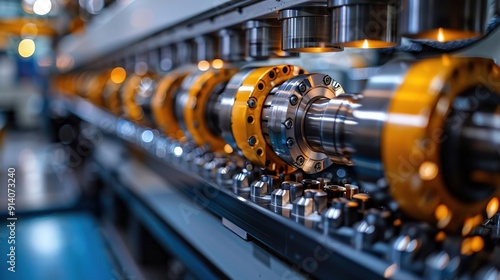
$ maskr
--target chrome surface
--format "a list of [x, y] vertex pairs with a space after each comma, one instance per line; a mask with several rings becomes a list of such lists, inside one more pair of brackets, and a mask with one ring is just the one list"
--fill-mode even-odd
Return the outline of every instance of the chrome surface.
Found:
[[234, 152], [239, 155], [242, 156], [241, 150], [238, 147], [232, 133], [231, 122], [232, 107], [235, 101], [236, 94], [241, 84], [250, 72], [256, 68], [252, 67], [247, 67], [242, 69], [230, 79], [225, 88], [222, 94], [219, 95], [218, 100], [219, 108], [218, 106], [219, 118], [218, 116], [219, 124], [219, 129], [221, 130], [221, 134], [227, 144], [228, 144], [232, 147]]
[[336, 46], [331, 43], [331, 18], [326, 7], [326, 4], [316, 4], [310, 6], [284, 10], [280, 11], [279, 18], [282, 24], [282, 48], [284, 51], [299, 52], [317, 52], [342, 51], [341, 47]]
[[398, 27], [400, 36], [410, 35], [441, 28], [463, 31], [469, 31], [481, 34], [485, 31], [487, 16], [487, 0], [401, 0], [400, 14]]
[[[303, 170], [307, 173], [316, 173], [321, 171], [330, 166], [332, 162], [328, 156], [311, 149], [307, 142], [307, 136], [304, 132], [305, 116], [307, 110], [312, 103], [319, 99], [327, 99], [343, 93], [342, 87], [334, 80], [329, 77], [322, 74], [308, 74], [297, 76], [287, 81], [278, 87], [276, 93], [268, 95], [266, 99], [266, 103], [269, 107], [263, 109], [262, 122], [263, 131], [267, 131], [269, 137], [265, 137], [267, 142], [273, 149], [277, 155], [287, 163]], [[291, 103], [292, 98], [296, 98], [298, 103]]]
[[217, 57], [225, 61], [240, 61], [244, 60], [245, 56], [245, 37], [241, 29], [230, 28], [220, 30], [217, 34], [219, 42], [219, 52]]
[[215, 40], [212, 36], [206, 35], [202, 36], [199, 36], [194, 39], [195, 50], [194, 58], [193, 58], [195, 62], [202, 60], [212, 60], [216, 57], [217, 51], [217, 46]]
[[269, 19], [267, 20], [254, 20], [244, 23], [243, 28], [246, 34], [246, 44], [245, 53], [247, 58], [259, 60], [285, 56], [290, 56], [290, 54], [282, 51], [281, 48], [281, 29], [280, 22], [275, 19]]
[[331, 10], [332, 30], [332, 35], [331, 42], [335, 45], [340, 45], [351, 42], [368, 39], [382, 41], [390, 43], [397, 43], [396, 31], [397, 1], [391, 0], [377, 0], [373, 1], [365, 0], [328, 0], [328, 6]]

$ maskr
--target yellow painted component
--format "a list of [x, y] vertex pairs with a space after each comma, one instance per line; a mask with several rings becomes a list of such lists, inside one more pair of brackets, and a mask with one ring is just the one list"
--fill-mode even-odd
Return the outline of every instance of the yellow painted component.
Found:
[[[233, 136], [237, 145], [242, 152], [244, 156], [254, 164], [278, 173], [290, 173], [296, 169], [286, 164], [273, 150], [266, 142], [262, 131], [261, 122], [262, 111], [266, 97], [273, 88], [293, 77], [306, 72], [299, 67], [288, 65], [280, 65], [278, 66], [270, 66], [258, 68], [249, 73], [239, 87], [236, 96], [231, 115], [231, 125]], [[255, 145], [250, 145], [249, 140], [252, 136], [256, 138]], [[248, 104], [251, 98], [256, 104], [252, 109]]]
[[176, 118], [174, 110], [175, 94], [183, 82], [184, 78], [195, 71], [195, 68], [188, 68], [190, 69], [182, 68], [184, 69], [175, 70], [166, 75], [159, 83], [151, 102], [151, 106], [155, 122], [160, 130], [167, 135], [175, 139], [180, 139], [184, 137], [184, 135]]
[[234, 68], [224, 68], [220, 69], [210, 69], [206, 71], [198, 71], [188, 92], [188, 99], [184, 111], [184, 122], [187, 130], [194, 141], [198, 146], [203, 146], [208, 145], [212, 151], [224, 151], [224, 145], [226, 144], [222, 137], [212, 134], [206, 122], [206, 107], [210, 95], [216, 86], [221, 83], [227, 83], [230, 79], [238, 70]]
[[103, 103], [104, 107], [110, 111], [117, 116], [121, 116], [122, 113], [122, 109], [120, 97], [121, 88], [127, 81], [118, 84], [114, 82], [110, 79], [109, 78], [104, 88], [102, 95]]
[[[388, 119], [383, 129], [382, 146], [382, 153], [386, 177], [388, 181], [392, 196], [400, 205], [401, 209], [414, 218], [427, 221], [436, 224], [438, 227], [452, 231], [459, 231], [470, 217], [486, 212], [488, 200], [471, 203], [466, 203], [457, 199], [447, 189], [440, 169], [441, 163], [441, 145], [444, 140], [443, 131], [448, 114], [452, 107], [455, 97], [476, 86], [483, 85], [500, 93], [500, 68], [489, 59], [442, 56], [438, 58], [421, 61], [415, 64], [409, 71], [404, 81], [395, 94], [388, 111]], [[499, 191], [494, 196], [500, 197]]]
[[30, 18], [18, 17], [20, 18], [6, 18], [0, 19], [0, 33], [12, 34], [19, 35], [19, 36], [23, 35], [23, 28], [27, 24], [31, 24], [36, 26], [36, 34], [32, 35], [43, 36], [53, 36], [57, 34], [55, 27], [59, 23], [55, 20], [44, 18], [45, 19]]
[[87, 86], [87, 91], [85, 97], [92, 103], [97, 106], [102, 106], [103, 104], [102, 96], [102, 92], [110, 76], [110, 72], [111, 71], [107, 70], [106, 71], [98, 72], [94, 74], [90, 80], [88, 85]]
[[135, 102], [135, 98], [137, 94], [138, 87], [140, 86], [142, 79], [152, 77], [151, 74], [140, 75], [132, 74], [126, 82], [124, 86], [121, 98], [123, 108], [123, 113], [125, 117], [139, 124], [145, 124], [144, 113], [140, 105]]

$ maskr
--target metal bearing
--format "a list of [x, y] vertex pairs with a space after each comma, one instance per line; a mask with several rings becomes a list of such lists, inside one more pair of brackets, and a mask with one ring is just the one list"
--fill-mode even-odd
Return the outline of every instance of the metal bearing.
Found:
[[151, 107], [152, 109], [154, 119], [160, 130], [167, 135], [175, 139], [180, 139], [184, 138], [184, 134], [181, 129], [174, 112], [175, 100], [175, 96], [184, 79], [195, 71], [196, 68], [192, 67], [185, 67], [173, 71], [168, 74], [159, 81], [156, 91], [152, 99]]
[[[328, 156], [323, 153], [314, 151], [307, 143], [305, 139], [304, 128], [305, 115], [307, 110], [311, 103], [319, 99], [331, 99], [345, 92], [340, 84], [324, 74], [305, 74], [293, 78], [281, 84], [274, 94], [268, 96], [266, 102], [269, 106], [265, 108], [263, 114], [262, 125], [267, 134], [266, 141], [273, 147], [276, 154], [287, 163], [297, 168], [301, 168], [305, 172], [310, 174], [320, 172], [332, 164], [332, 162]], [[297, 105], [290, 104], [290, 100], [297, 98]]]
[[[222, 106], [220, 121], [227, 124], [221, 124], [224, 137], [234, 150], [239, 150], [242, 155], [256, 165], [264, 167], [268, 170], [278, 173], [291, 173], [296, 169], [285, 163], [272, 149], [265, 139], [265, 129], [261, 121], [264, 112], [263, 108], [267, 106], [265, 103], [267, 96], [282, 83], [305, 71], [297, 67], [289, 65], [280, 65], [278, 66], [270, 66], [251, 69], [246, 69], [236, 75], [229, 83], [225, 93], [223, 93]], [[227, 115], [230, 103], [232, 105], [230, 118], [228, 120]], [[251, 136], [255, 136], [256, 141], [247, 141]], [[249, 100], [255, 100], [255, 107], [252, 101], [249, 105]], [[230, 133], [228, 128], [229, 124], [231, 126]]]
[[192, 140], [199, 146], [209, 146], [211, 151], [222, 151], [226, 143], [222, 137], [213, 134], [208, 127], [206, 120], [206, 109], [209, 98], [215, 88], [221, 83], [227, 83], [236, 72], [238, 70], [234, 68], [223, 68], [221, 69], [210, 69], [206, 71], [196, 71], [184, 80], [178, 93], [176, 100], [175, 111], [181, 127], [188, 138]]

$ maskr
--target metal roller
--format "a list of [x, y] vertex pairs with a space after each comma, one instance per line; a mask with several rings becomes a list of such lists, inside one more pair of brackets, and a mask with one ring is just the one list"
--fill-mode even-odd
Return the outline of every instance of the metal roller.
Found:
[[442, 42], [467, 39], [480, 36], [483, 34], [486, 28], [488, 0], [443, 0], [439, 1], [429, 0], [402, 0], [401, 3], [399, 19], [399, 36], [403, 36], [416, 39], [432, 40]]
[[287, 9], [280, 11], [279, 18], [282, 24], [282, 48], [284, 51], [297, 52], [325, 52], [342, 51], [342, 48], [333, 44], [331, 38], [331, 18], [325, 3], [315, 3], [304, 7], [300, 7], [292, 9]]
[[398, 42], [396, 31], [397, 1], [391, 0], [328, 0], [328, 6], [331, 10], [332, 18], [332, 44], [340, 46], [362, 48], [383, 48], [395, 46]]

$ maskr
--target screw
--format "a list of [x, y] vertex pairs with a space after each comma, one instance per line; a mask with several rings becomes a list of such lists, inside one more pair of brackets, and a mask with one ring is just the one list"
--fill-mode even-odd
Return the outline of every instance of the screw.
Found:
[[330, 84], [332, 80], [333, 79], [329, 76], [327, 75], [323, 78], [323, 83], [324, 81], [325, 85], [330, 85]]
[[315, 171], [317, 172], [321, 171], [321, 163], [319, 162], [317, 162], [314, 166]]
[[294, 143], [294, 139], [292, 138], [288, 138], [286, 141], [287, 146], [289, 149], [293, 147]]
[[302, 93], [306, 91], [306, 86], [303, 82], [299, 84], [298, 89], [300, 93]]
[[245, 169], [249, 171], [252, 171], [254, 167], [252, 163], [248, 162], [245, 164]]
[[256, 101], [254, 99], [250, 99], [247, 101], [247, 105], [251, 108], [255, 108], [256, 106]]
[[257, 140], [255, 136], [251, 136], [250, 138], [249, 136], [248, 142], [250, 146], [254, 146], [256, 144]]
[[285, 120], [284, 124], [285, 128], [289, 129], [293, 126], [293, 122], [291, 118], [289, 118]]
[[289, 101], [292, 106], [295, 106], [298, 102], [298, 97], [296, 95], [292, 95], [291, 97], [290, 95]]
[[304, 157], [302, 156], [298, 156], [296, 159], [296, 163], [300, 166], [302, 166], [304, 163]]

